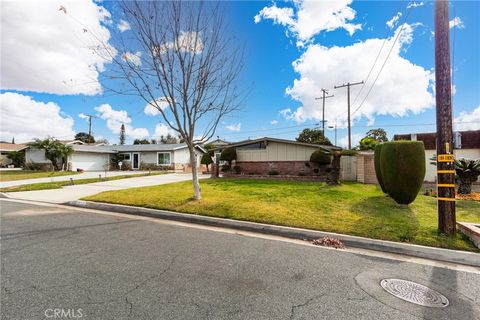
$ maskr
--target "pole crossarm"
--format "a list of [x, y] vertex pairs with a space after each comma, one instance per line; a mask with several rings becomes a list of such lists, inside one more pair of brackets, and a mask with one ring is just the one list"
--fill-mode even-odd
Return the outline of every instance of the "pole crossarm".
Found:
[[328, 96], [329, 91], [326, 89], [323, 88], [321, 89], [322, 93], [322, 97], [316, 98], [314, 99], [317, 100], [323, 100], [322, 113], [322, 133], [325, 137], [325, 122], [328, 120], [325, 120], [325, 100], [328, 98], [334, 97], [334, 95], [332, 95]]

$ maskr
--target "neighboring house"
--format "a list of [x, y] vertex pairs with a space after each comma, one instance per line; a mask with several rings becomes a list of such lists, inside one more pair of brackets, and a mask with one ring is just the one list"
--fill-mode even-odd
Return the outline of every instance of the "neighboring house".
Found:
[[[455, 159], [463, 158], [476, 160], [480, 159], [480, 130], [476, 130], [474, 131], [460, 131], [454, 132], [454, 153]], [[400, 140], [423, 141], [425, 146], [426, 160], [426, 170], [425, 181], [434, 182], [436, 181], [436, 166], [429, 163], [433, 160], [430, 159], [436, 155], [436, 133], [419, 133], [415, 134], [404, 134], [394, 135], [394, 140]]]
[[12, 152], [13, 151], [19, 151], [24, 152], [24, 151], [27, 147], [27, 146], [23, 144], [19, 144], [7, 143], [2, 142], [1, 144], [0, 142], [0, 166], [2, 167], [6, 167], [12, 163], [12, 161], [11, 160], [7, 158], [8, 153]]
[[[113, 156], [118, 154], [122, 156], [121, 160], [125, 167], [128, 165], [134, 170], [142, 169], [142, 167], [147, 168], [167, 166], [172, 167], [177, 170], [187, 170], [190, 165], [190, 158], [188, 149], [186, 144], [156, 144], [134, 145], [93, 145], [80, 143], [76, 144], [67, 143], [72, 145], [74, 153], [68, 157], [68, 169], [74, 171], [81, 169], [88, 171], [101, 171], [110, 169], [110, 160]], [[44, 155], [44, 150], [40, 150], [29, 147], [26, 151], [26, 162], [41, 163], [51, 163]], [[202, 147], [197, 146], [196, 151], [198, 155], [196, 160], [199, 168], [201, 156], [206, 152]]]
[[234, 143], [215, 149], [215, 152], [220, 152], [227, 147], [236, 148], [237, 158], [234, 164], [241, 168], [241, 172], [248, 174], [260, 174], [264, 175], [274, 170], [279, 174], [286, 175], [306, 175], [313, 174], [311, 169], [313, 166], [310, 162], [310, 157], [313, 152], [320, 149], [327, 150], [341, 150], [341, 148], [334, 146], [328, 146], [274, 138], [265, 137], [262, 138]]

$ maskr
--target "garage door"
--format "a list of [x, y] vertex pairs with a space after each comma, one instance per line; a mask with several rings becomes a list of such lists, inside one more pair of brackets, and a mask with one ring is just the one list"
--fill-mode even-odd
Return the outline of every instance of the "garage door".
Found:
[[108, 163], [109, 155], [107, 154], [91, 153], [79, 152], [75, 152], [71, 157], [72, 170], [75, 171], [78, 169], [82, 169], [88, 171], [100, 171], [105, 170], [105, 168]]

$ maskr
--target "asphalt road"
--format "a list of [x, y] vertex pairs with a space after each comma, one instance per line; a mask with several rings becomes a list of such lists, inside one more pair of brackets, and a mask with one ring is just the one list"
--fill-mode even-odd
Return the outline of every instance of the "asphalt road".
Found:
[[[40, 206], [1, 200], [1, 319], [67, 319], [66, 315], [78, 319], [320, 319], [480, 319], [480, 274], [449, 269], [288, 242], [176, 225], [150, 219], [138, 219], [51, 206]], [[378, 285], [382, 278], [399, 278], [418, 282], [442, 293], [450, 300], [450, 306], [443, 308], [430, 308], [418, 306], [393, 297]]]

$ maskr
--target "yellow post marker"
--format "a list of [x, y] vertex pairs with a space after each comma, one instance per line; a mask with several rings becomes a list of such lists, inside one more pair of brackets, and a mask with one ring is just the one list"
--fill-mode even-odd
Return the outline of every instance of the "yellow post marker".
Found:
[[453, 162], [454, 160], [454, 155], [452, 154], [439, 154], [437, 158], [437, 161], [440, 162]]

